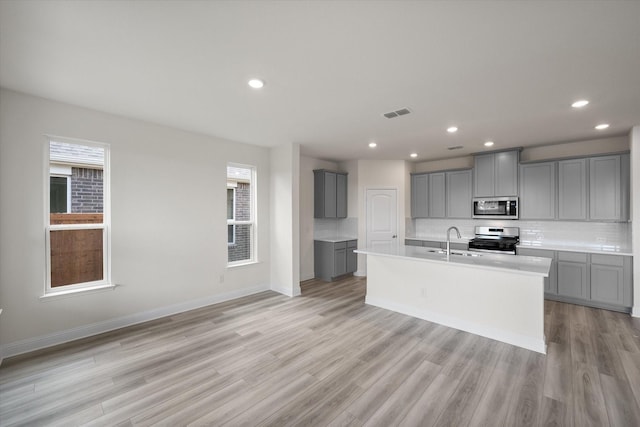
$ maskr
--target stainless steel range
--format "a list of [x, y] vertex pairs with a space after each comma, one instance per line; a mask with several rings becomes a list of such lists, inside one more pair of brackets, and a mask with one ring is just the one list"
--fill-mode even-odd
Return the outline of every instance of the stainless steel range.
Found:
[[473, 251], [516, 255], [516, 246], [519, 241], [519, 227], [497, 227], [475, 226], [475, 237], [469, 241], [469, 251]]

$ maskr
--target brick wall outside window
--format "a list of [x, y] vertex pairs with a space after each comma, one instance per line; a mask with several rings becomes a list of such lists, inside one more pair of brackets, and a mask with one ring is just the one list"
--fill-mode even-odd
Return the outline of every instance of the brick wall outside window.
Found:
[[71, 213], [103, 213], [103, 170], [82, 168], [73, 167], [71, 178]]
[[[250, 225], [235, 225], [235, 243], [228, 246], [228, 261], [230, 262], [242, 260], [246, 260], [250, 258]], [[251, 195], [249, 183], [238, 183], [235, 193], [235, 219], [239, 221], [250, 220], [250, 203]]]

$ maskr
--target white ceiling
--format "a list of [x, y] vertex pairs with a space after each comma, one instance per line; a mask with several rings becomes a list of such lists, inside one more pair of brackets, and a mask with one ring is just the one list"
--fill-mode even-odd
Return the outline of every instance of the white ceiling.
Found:
[[[361, 158], [406, 159], [412, 150], [420, 154], [416, 161], [457, 156], [484, 150], [483, 141], [495, 140], [494, 149], [621, 135], [640, 122], [640, 1], [170, 1], [0, 1], [0, 86], [86, 107], [246, 143], [269, 146], [292, 142], [301, 144], [302, 154], [333, 160]], [[381, 113], [409, 107], [413, 114], [388, 120]], [[264, 78], [266, 85], [260, 92], [247, 87], [248, 78]], [[583, 110], [572, 109], [569, 104], [584, 97], [592, 102]], [[612, 125], [604, 132], [592, 128], [603, 121]], [[450, 135], [444, 130], [455, 123], [461, 131]], [[372, 139], [379, 144], [374, 151], [366, 146]], [[464, 145], [464, 150], [447, 151], [453, 145]]]

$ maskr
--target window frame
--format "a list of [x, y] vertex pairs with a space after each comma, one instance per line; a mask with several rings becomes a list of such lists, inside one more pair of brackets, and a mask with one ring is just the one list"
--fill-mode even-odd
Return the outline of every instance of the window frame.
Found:
[[[249, 240], [250, 238], [249, 253], [249, 258], [244, 260], [232, 261], [228, 261], [228, 249], [227, 251], [227, 267], [234, 267], [258, 263], [258, 241], [257, 237], [258, 233], [258, 222], [256, 205], [258, 189], [257, 176], [257, 166], [231, 162], [228, 162], [226, 167], [233, 167], [247, 169], [251, 171], [249, 186], [250, 192], [250, 199], [249, 220], [235, 220], [236, 215], [235, 212], [237, 196], [234, 188], [234, 220], [227, 220], [227, 225], [234, 225], [234, 242], [236, 241], [235, 234], [235, 225], [250, 225]], [[226, 175], [228, 189], [229, 187], [228, 180], [230, 176]], [[229, 249], [231, 245], [226, 245]]]
[[[233, 231], [232, 232], [232, 240], [227, 239], [228, 246], [232, 246], [236, 244], [236, 226], [235, 222], [236, 218], [236, 188], [228, 183], [227, 186], [227, 196], [229, 190], [232, 190], [232, 199], [233, 203], [232, 210], [232, 218], [228, 218], [227, 214], [227, 227], [231, 226]], [[228, 236], [228, 230], [227, 233]]]
[[[44, 160], [45, 164], [44, 185], [44, 219], [45, 241], [45, 254], [46, 272], [43, 298], [85, 291], [91, 291], [104, 288], [114, 287], [111, 281], [111, 204], [110, 181], [110, 144], [73, 138], [45, 135], [45, 151]], [[50, 176], [59, 174], [52, 174], [50, 168], [50, 142], [56, 142], [100, 148], [104, 149], [103, 180], [103, 222], [99, 224], [50, 224]], [[103, 278], [101, 280], [51, 287], [51, 240], [50, 235], [52, 231], [69, 230], [86, 230], [89, 229], [102, 229]], [[68, 195], [67, 203], [71, 206], [71, 194]], [[70, 178], [67, 179], [69, 193], [70, 193]]]

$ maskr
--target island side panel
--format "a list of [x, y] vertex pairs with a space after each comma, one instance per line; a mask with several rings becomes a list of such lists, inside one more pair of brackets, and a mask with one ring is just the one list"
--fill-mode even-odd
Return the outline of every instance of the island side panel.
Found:
[[428, 262], [367, 254], [367, 288], [366, 303], [483, 336], [542, 353], [546, 352], [544, 337], [544, 277], [514, 272], [483, 269], [439, 262]]

